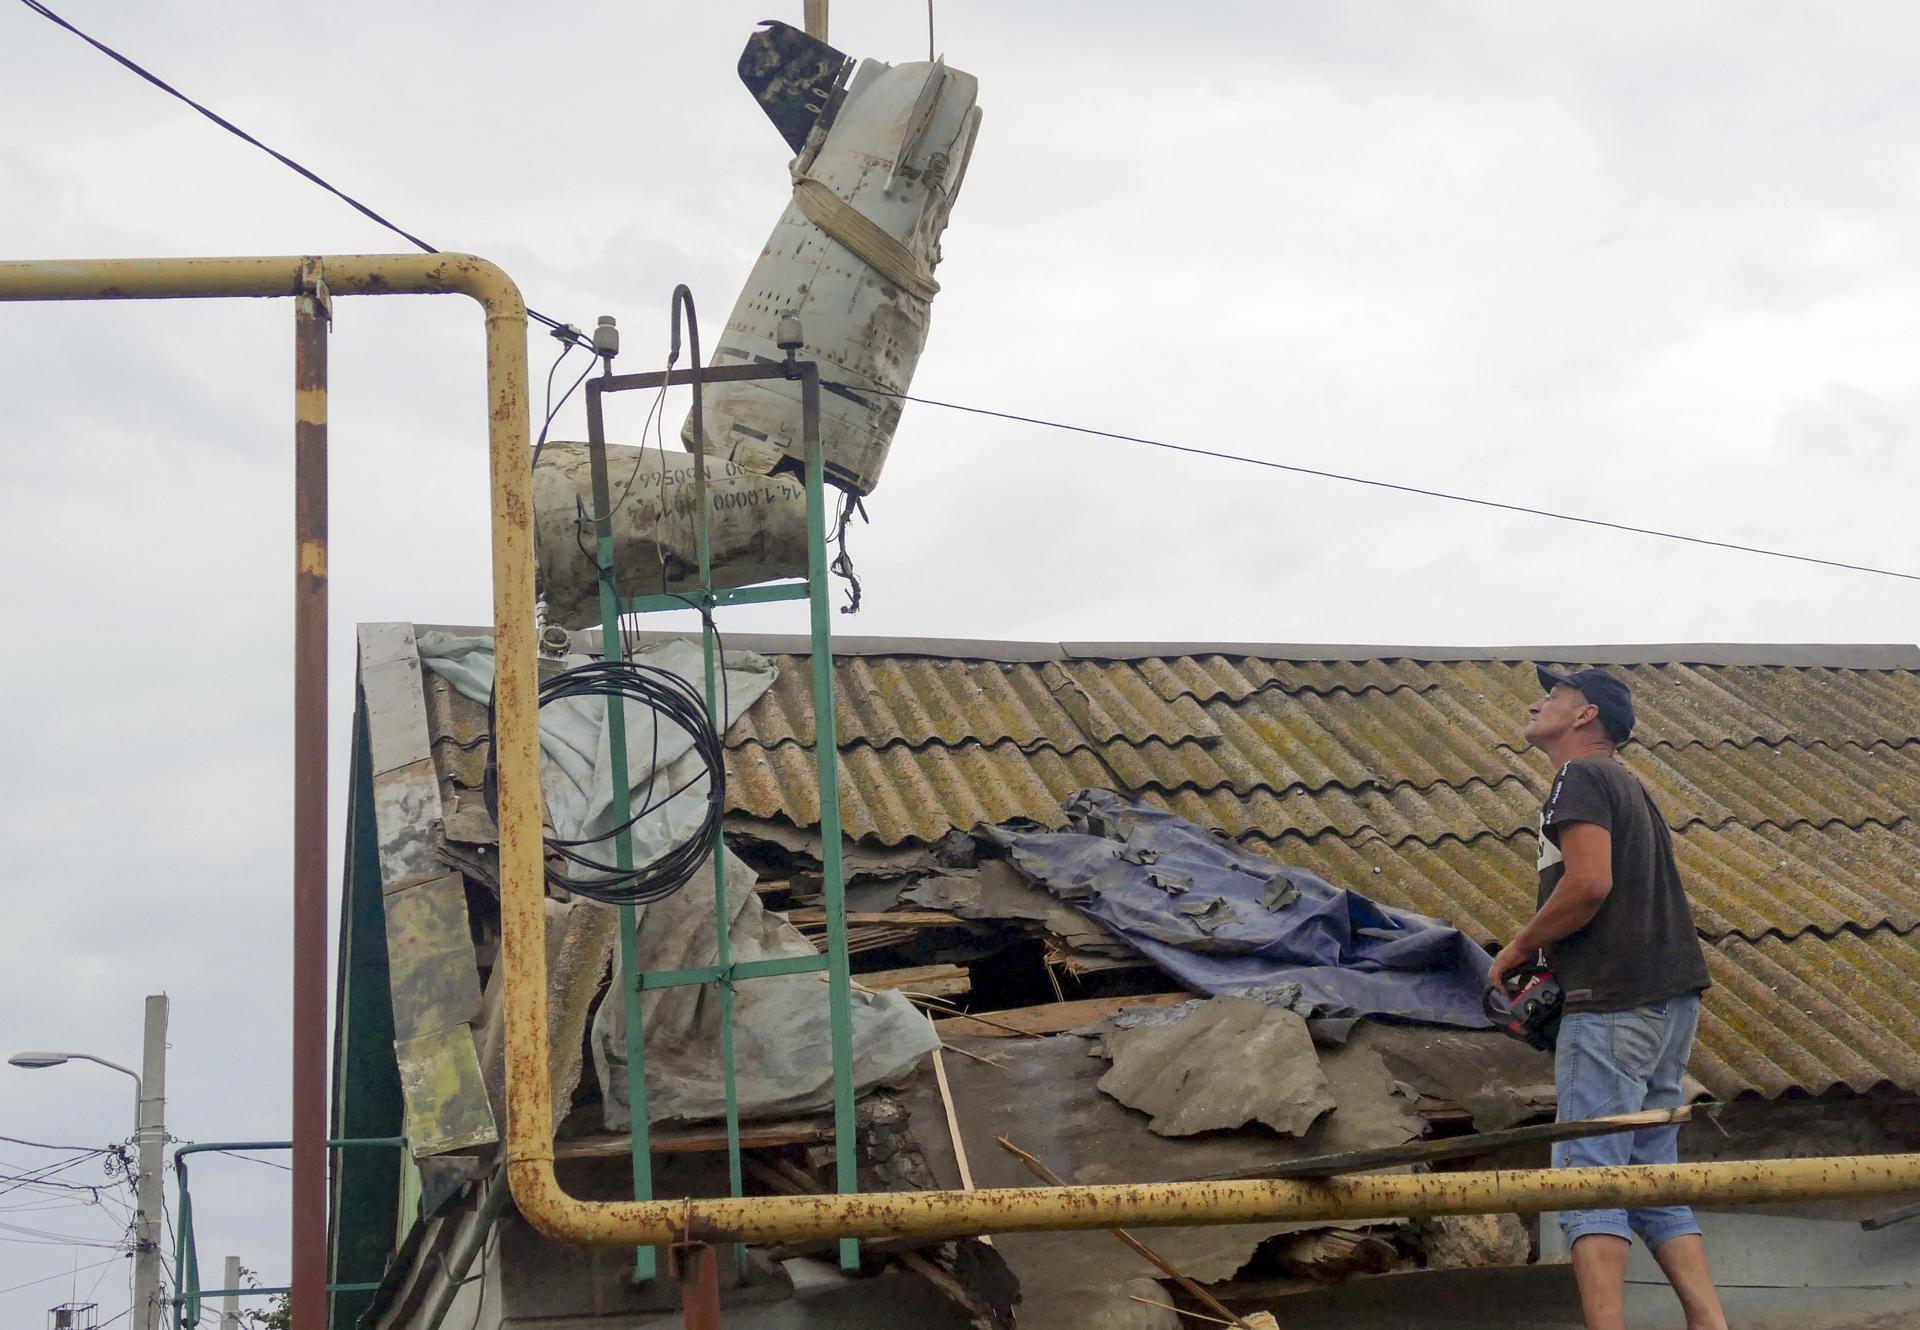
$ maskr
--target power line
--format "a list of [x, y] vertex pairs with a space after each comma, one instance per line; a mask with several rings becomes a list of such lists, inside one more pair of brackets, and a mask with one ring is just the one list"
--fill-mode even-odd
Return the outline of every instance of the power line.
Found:
[[204, 1153], [225, 1156], [288, 1172], [294, 1171], [291, 1167], [272, 1160], [264, 1159], [252, 1155], [229, 1150], [220, 1149], [202, 1152]]
[[0, 1223], [0, 1235], [11, 1234], [15, 1236], [0, 1236], [0, 1242], [28, 1245], [46, 1245], [96, 1248], [106, 1250], [118, 1250], [123, 1246], [119, 1239], [109, 1240], [91, 1235], [77, 1235], [30, 1227]]
[[1920, 574], [1771, 549], [1539, 508], [1389, 481], [1141, 437], [984, 408], [848, 384], [851, 390], [967, 413], [1126, 442], [1177, 452], [1391, 491], [1721, 549], [1911, 581], [1920, 581]]
[[96, 1147], [72, 1145], [57, 1145], [0, 1135], [0, 1142], [41, 1149], [55, 1150], [70, 1153], [84, 1152], [105, 1153], [110, 1147]]
[[[188, 106], [215, 124], [271, 157], [287, 168], [336, 197], [370, 220], [425, 252], [436, 254], [443, 252], [418, 236], [406, 230], [291, 157], [275, 149], [118, 51], [82, 30], [38, 0], [21, 0], [28, 9], [77, 37], [142, 79]], [[591, 344], [576, 328], [530, 308], [526, 311], [530, 318], [582, 345]]]
[[119, 1257], [111, 1257], [94, 1264], [80, 1267], [76, 1270], [64, 1271], [57, 1274], [19, 1284], [6, 1288], [0, 1288], [0, 1294], [5, 1294], [59, 1279], [68, 1278], [81, 1271], [90, 1270], [116, 1263]]
[[94, 1149], [85, 1154], [62, 1161], [55, 1162], [21, 1175], [0, 1176], [0, 1183], [11, 1184], [0, 1187], [0, 1197], [25, 1187], [50, 1188], [60, 1190], [83, 1190], [97, 1192], [101, 1184], [80, 1184], [52, 1180], [54, 1175], [107, 1152]]
[[[1917, 582], [1919, 574], [1737, 543], [1406, 484], [1163, 441], [862, 386], [858, 390], [930, 406], [1121, 441], [1183, 453], [1435, 499], [1743, 553]], [[76, 36], [133, 73], [354, 208], [370, 220], [430, 254], [442, 251], [343, 191], [296, 160], [270, 146], [121, 53], [82, 30], [38, 0], [20, 0], [28, 9]], [[575, 328], [529, 307], [528, 316], [571, 344], [591, 347], [591, 343]]]

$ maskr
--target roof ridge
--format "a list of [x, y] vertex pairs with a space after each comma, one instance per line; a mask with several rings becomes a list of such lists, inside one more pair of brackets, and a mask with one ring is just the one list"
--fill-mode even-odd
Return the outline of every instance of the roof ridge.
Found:
[[1735, 930], [1716, 936], [1700, 931], [1702, 941], [1715, 946], [1728, 941], [1736, 940], [1756, 948], [1766, 941], [1776, 941], [1790, 946], [1810, 936], [1822, 942], [1829, 942], [1846, 934], [1867, 941], [1877, 934], [1898, 938], [1908, 938], [1920, 931], [1920, 921], [1904, 927], [1887, 918], [1876, 923], [1865, 925], [1851, 919], [1829, 927], [1813, 924], [1790, 932], [1780, 928], [1768, 928], [1754, 935]]
[[[1824, 748], [1836, 752], [1843, 748], [1852, 748], [1865, 752], [1883, 746], [1896, 751], [1920, 743], [1920, 736], [1876, 737], [1865, 740], [1850, 738], [1834, 738], [1787, 733], [1776, 739], [1759, 733], [1748, 739], [1729, 737], [1708, 741], [1697, 739], [1659, 739], [1648, 741], [1636, 737], [1619, 750], [1630, 762], [1636, 750], [1664, 750], [1677, 752], [1690, 748], [1712, 749], [1726, 748], [1741, 751], [1758, 746], [1776, 751], [1789, 746], [1805, 749]], [[1530, 749], [1503, 742], [1496, 745], [1496, 750], [1517, 756], [1525, 755]]]
[[[847, 635], [833, 639], [835, 656], [895, 655], [1031, 663], [1072, 660], [1127, 660], [1204, 656], [1222, 656], [1306, 662], [1351, 662], [1402, 659], [1433, 663], [1469, 662], [1528, 663], [1535, 660], [1592, 665], [1691, 665], [1920, 671], [1920, 645], [1901, 643], [1737, 643], [1560, 644], [1486, 646], [1163, 641], [1159, 642], [1035, 641]], [[768, 654], [809, 655], [812, 640], [804, 634], [728, 634], [729, 647]], [[644, 642], [688, 636], [684, 633], [645, 631], [629, 633], [630, 640]], [[598, 628], [576, 634], [576, 640], [597, 641]], [[485, 628], [447, 630], [484, 634]]]

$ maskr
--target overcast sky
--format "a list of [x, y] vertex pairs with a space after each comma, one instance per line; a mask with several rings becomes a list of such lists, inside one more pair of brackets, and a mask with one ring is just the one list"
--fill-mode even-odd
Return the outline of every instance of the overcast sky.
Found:
[[[1316, 3], [1198, 6], [941, 2], [937, 48], [979, 79], [985, 124], [946, 242], [930, 342], [913, 388], [927, 396], [1569, 512], [1915, 572], [1920, 270], [1915, 8], [1903, 5]], [[9, 307], [0, 311], [0, 610], [13, 625], [0, 805], [7, 929], [0, 936], [0, 1044], [74, 1047], [137, 1063], [142, 994], [173, 995], [171, 1131], [185, 1139], [276, 1137], [288, 1131], [292, 312], [287, 302]], [[1914, 640], [1915, 584], [1598, 531], [911, 406], [854, 549], [868, 604], [844, 632], [996, 638], [1429, 643]], [[616, 314], [632, 370], [660, 360], [670, 287], [687, 281], [716, 330], [786, 198], [786, 148], [733, 75], [739, 46], [761, 17], [799, 21], [800, 4], [428, 6], [58, 1], [63, 13], [432, 242], [499, 261], [539, 310], [582, 325]], [[26, 10], [0, 6], [0, 258], [392, 251], [401, 242]], [[480, 326], [464, 300], [342, 300], [331, 350], [335, 863], [356, 621], [490, 622]], [[129, 1134], [129, 1087], [102, 1069], [0, 1070], [0, 1135], [91, 1145]], [[197, 1168], [203, 1266], [237, 1251], [271, 1283], [286, 1277], [283, 1172], [212, 1160]], [[98, 1208], [10, 1211], [23, 1193], [0, 1196], [0, 1289], [69, 1270], [75, 1252], [16, 1229], [113, 1241], [121, 1220]], [[832, 39], [855, 56], [925, 58], [925, 11], [917, 3], [840, 0]], [[76, 1291], [111, 1316], [127, 1307], [126, 1262], [86, 1247]], [[0, 1321], [31, 1327], [71, 1291], [68, 1277], [0, 1293]], [[737, 628], [802, 630], [804, 611], [778, 607], [731, 618]], [[536, 377], [558, 348], [533, 338]], [[555, 436], [582, 436], [576, 402]], [[49, 1157], [5, 1145], [8, 1166]]]

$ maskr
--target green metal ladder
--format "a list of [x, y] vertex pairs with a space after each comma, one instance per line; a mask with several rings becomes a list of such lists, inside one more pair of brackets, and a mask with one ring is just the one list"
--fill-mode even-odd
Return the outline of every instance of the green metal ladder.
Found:
[[[674, 348], [678, 354], [680, 309], [684, 299], [692, 332], [690, 369], [628, 375], [607, 374], [588, 380], [587, 410], [604, 659], [626, 659], [620, 619], [626, 615], [692, 608], [702, 615], [706, 704], [718, 731], [725, 733], [712, 612], [725, 607], [806, 599], [810, 602], [812, 682], [827, 934], [825, 954], [736, 963], [730, 958], [730, 914], [725, 876], [723, 828], [716, 827], [713, 851], [717, 953], [711, 965], [671, 971], [637, 972], [636, 908], [621, 906], [620, 936], [634, 1197], [650, 1201], [653, 1187], [642, 999], [646, 991], [715, 983], [720, 989], [722, 1065], [730, 1195], [744, 1194], [734, 1054], [734, 982], [807, 973], [825, 973], [831, 1035], [836, 1189], [844, 1194], [858, 1191], [849, 968], [833, 687], [824, 480], [817, 365], [793, 358], [736, 366], [702, 367], [690, 298], [682, 286], [674, 296]], [[770, 379], [799, 381], [802, 391], [808, 570], [806, 578], [716, 590], [713, 586], [701, 387], [705, 383]], [[621, 598], [617, 590], [602, 397], [608, 393], [692, 385], [696, 441], [694, 522], [698, 547], [699, 588], [691, 591]], [[629, 767], [623, 707], [608, 706], [609, 754], [613, 768], [624, 776]], [[613, 780], [613, 822], [623, 827], [631, 815], [628, 780]], [[656, 1248], [636, 1248], [635, 1279], [648, 1281], [660, 1273]], [[631, 831], [622, 829], [615, 839], [615, 861], [622, 870], [634, 867]], [[857, 1239], [839, 1242], [840, 1264], [850, 1271], [860, 1264]]]

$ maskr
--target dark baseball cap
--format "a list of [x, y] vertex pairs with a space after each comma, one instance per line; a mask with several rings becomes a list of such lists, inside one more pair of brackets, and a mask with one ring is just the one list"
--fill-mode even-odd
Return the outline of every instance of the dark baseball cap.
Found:
[[1555, 685], [1566, 685], [1578, 691], [1597, 708], [1601, 726], [1614, 744], [1624, 743], [1631, 735], [1636, 720], [1630, 689], [1621, 681], [1599, 669], [1586, 669], [1564, 674], [1543, 664], [1536, 664], [1536, 671], [1542, 687], [1550, 692]]

